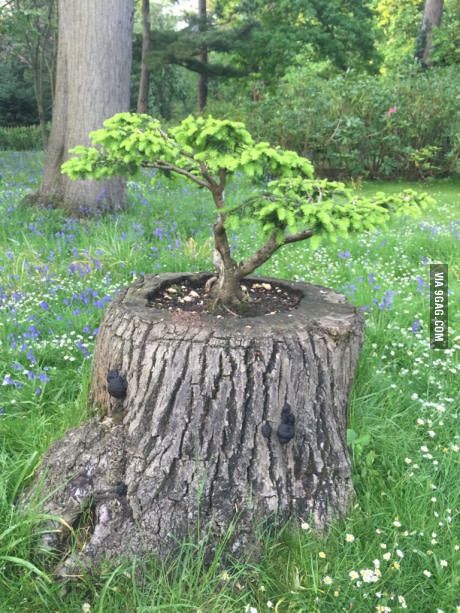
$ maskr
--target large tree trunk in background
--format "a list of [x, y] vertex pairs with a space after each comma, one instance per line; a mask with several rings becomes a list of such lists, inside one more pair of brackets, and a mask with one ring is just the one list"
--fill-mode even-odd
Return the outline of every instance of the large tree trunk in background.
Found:
[[442, 18], [443, 8], [443, 0], [425, 0], [424, 10], [422, 22], [417, 43], [416, 58], [424, 67], [429, 67], [430, 63], [430, 55], [432, 48], [432, 34], [433, 28], [440, 26]]
[[[203, 112], [207, 104], [208, 92], [208, 77], [206, 73], [200, 73], [198, 76], [198, 107], [199, 113]], [[199, 16], [200, 30], [205, 33], [207, 25], [207, 0], [199, 0], [199, 8], [198, 12]], [[207, 64], [208, 60], [208, 51], [206, 45], [203, 45], [201, 50], [200, 59], [203, 64]]]
[[46, 124], [46, 118], [43, 87], [43, 76], [42, 59], [39, 54], [42, 53], [38, 50], [37, 54], [32, 63], [32, 70], [34, 91], [37, 107], [40, 128], [42, 136], [43, 148], [46, 152], [48, 140], [48, 136]]
[[[209, 276], [177, 274], [146, 277], [120, 294], [109, 307], [101, 325], [96, 344], [90, 402], [100, 410], [102, 417], [73, 430], [51, 448], [38, 474], [34, 493], [45, 492], [41, 509], [82, 530], [87, 542], [68, 558], [65, 530], [48, 534], [47, 543], [62, 552], [61, 574], [71, 574], [81, 564], [92, 566], [103, 559], [151, 552], [163, 555], [176, 548], [178, 540], [210, 534], [210, 550], [237, 520], [230, 541], [233, 553], [241, 553], [255, 542], [255, 527], [265, 520], [274, 525], [290, 518], [310, 522], [322, 529], [334, 518], [346, 515], [353, 497], [350, 464], [346, 441], [348, 398], [362, 342], [364, 321], [362, 314], [333, 291], [313, 285], [266, 280], [296, 291], [301, 298], [298, 308], [287, 312], [252, 318], [225, 318], [189, 313], [176, 313], [147, 306], [152, 293], [188, 278], [202, 281]], [[127, 396], [117, 401], [107, 393], [107, 372], [116, 368], [127, 380]], [[293, 438], [283, 443], [278, 427], [285, 420], [287, 404], [295, 421]]]
[[150, 23], [150, 0], [142, 0], [142, 20], [143, 24], [141, 70], [138, 96], [137, 107], [137, 113], [148, 113], [150, 74], [150, 69], [148, 65], [148, 56], [150, 49], [151, 24]]
[[103, 121], [117, 112], [129, 110], [133, 0], [59, 0], [59, 31], [56, 88], [51, 131], [42, 183], [38, 192], [30, 200], [45, 205], [59, 206], [76, 215], [90, 215], [103, 211], [112, 211], [122, 208], [124, 199], [124, 181], [119, 178], [103, 181], [72, 181], [60, 173], [60, 167], [68, 157], [68, 150], [79, 144], [89, 145], [88, 133], [102, 126]]

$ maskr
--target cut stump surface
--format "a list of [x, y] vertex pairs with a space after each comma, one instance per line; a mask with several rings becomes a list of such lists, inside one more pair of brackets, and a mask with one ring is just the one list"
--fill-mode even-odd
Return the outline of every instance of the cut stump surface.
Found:
[[[46, 491], [43, 510], [63, 518], [72, 527], [86, 521], [84, 542], [69, 557], [66, 529], [47, 535], [48, 544], [62, 552], [61, 574], [71, 573], [78, 563], [93, 565], [107, 558], [154, 553], [161, 556], [173, 550], [181, 540], [207, 534], [212, 545], [235, 524], [229, 541], [234, 553], [241, 552], [254, 537], [256, 526], [265, 520], [282, 522], [291, 517], [306, 521], [321, 529], [348, 511], [353, 495], [350, 464], [346, 442], [348, 400], [363, 338], [364, 319], [362, 313], [347, 303], [343, 296], [319, 286], [263, 278], [300, 294], [299, 307], [285, 313], [249, 318], [218, 318], [209, 314], [173, 313], [147, 306], [154, 293], [184, 279], [199, 279], [200, 275], [173, 274], [145, 277], [119, 294], [106, 311], [96, 342], [90, 400], [101, 416], [72, 430], [49, 450], [31, 492]], [[107, 392], [107, 373], [116, 369], [127, 382], [126, 397], [116, 399]]]

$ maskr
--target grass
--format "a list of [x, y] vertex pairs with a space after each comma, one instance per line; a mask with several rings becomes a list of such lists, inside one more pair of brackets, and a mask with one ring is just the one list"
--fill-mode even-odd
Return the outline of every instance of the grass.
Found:
[[[152, 559], [105, 567], [99, 576], [87, 576], [66, 591], [52, 581], [43, 560], [33, 547], [35, 515], [20, 513], [14, 504], [50, 443], [84, 418], [94, 337], [105, 306], [116, 291], [143, 272], [211, 269], [210, 227], [213, 220], [206, 194], [179, 182], [164, 181], [152, 189], [147, 180], [129, 184], [131, 207], [125, 214], [89, 222], [64, 218], [58, 211], [19, 207], [21, 196], [38, 184], [42, 162], [40, 154], [1, 152], [0, 271], [0, 471], [0, 612], [167, 612], [317, 612], [323, 613], [388, 611], [449, 612], [460, 611], [460, 483], [458, 478], [460, 453], [458, 382], [459, 372], [459, 266], [455, 255], [460, 233], [460, 182], [440, 181], [415, 186], [434, 195], [438, 203], [421, 221], [400, 221], [382, 231], [312, 250], [298, 243], [278, 252], [259, 273], [331, 286], [343, 292], [366, 313], [366, 338], [351, 399], [350, 423], [356, 504], [347, 520], [336, 524], [322, 540], [306, 526], [291, 526], [266, 541], [264, 558], [257, 564], [242, 560], [230, 564], [217, 556], [213, 564], [205, 566], [201, 549], [185, 543], [180, 556], [160, 563]], [[441, 262], [450, 264], [450, 350], [432, 350], [429, 346], [428, 263]], [[232, 247], [244, 256], [259, 239], [254, 227], [246, 227], [238, 238], [232, 235]], [[375, 184], [361, 186], [364, 191], [403, 189], [404, 184]], [[236, 198], [245, 188], [237, 185], [229, 194]]]

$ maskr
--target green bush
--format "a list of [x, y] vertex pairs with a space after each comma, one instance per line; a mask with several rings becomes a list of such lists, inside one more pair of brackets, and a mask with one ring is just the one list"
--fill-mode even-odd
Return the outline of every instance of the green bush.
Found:
[[18, 151], [37, 150], [42, 150], [43, 148], [42, 132], [39, 126], [32, 126], [4, 127], [0, 126], [0, 150], [14, 150]]
[[257, 137], [296, 151], [310, 158], [319, 172], [327, 176], [346, 176], [371, 178], [420, 178], [451, 175], [458, 170], [460, 154], [460, 76], [452, 67], [421, 72], [378, 77], [346, 74], [327, 79], [309, 72], [292, 74], [285, 79], [275, 95], [265, 94], [260, 101], [248, 101], [210, 109], [216, 114], [238, 116]]
[[[2, 63], [0, 63], [0, 126], [9, 126], [30, 125], [38, 121], [37, 108], [37, 104], [35, 99], [32, 78], [29, 70], [20, 62], [14, 62], [12, 57], [8, 58], [2, 55]], [[7, 41], [2, 38], [2, 43]]]

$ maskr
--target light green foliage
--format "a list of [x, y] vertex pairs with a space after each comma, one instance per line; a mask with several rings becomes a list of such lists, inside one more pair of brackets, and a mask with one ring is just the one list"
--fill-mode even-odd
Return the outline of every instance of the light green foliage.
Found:
[[383, 57], [383, 72], [399, 69], [403, 63], [413, 63], [417, 34], [421, 24], [423, 12], [423, 4], [418, 0], [376, 0], [374, 4], [377, 22], [381, 32], [380, 50]]
[[[256, 143], [243, 123], [206, 117], [189, 117], [176, 127], [165, 132], [157, 120], [147, 115], [121, 113], [107, 120], [103, 128], [92, 133], [91, 138], [96, 147], [77, 147], [72, 150], [73, 157], [63, 165], [63, 171], [73, 179], [91, 177], [98, 179], [115, 175], [133, 175], [143, 166], [157, 168], [160, 172], [181, 174], [212, 192], [220, 215], [225, 214], [225, 225], [236, 230], [242, 222], [259, 222], [266, 237], [276, 236], [281, 245], [287, 236], [308, 230], [316, 235], [323, 234], [335, 241], [351, 232], [370, 230], [385, 223], [392, 214], [416, 215], [427, 203], [429, 198], [408, 190], [399, 195], [390, 197], [383, 194], [370, 198], [358, 197], [343, 184], [313, 177], [313, 168], [310, 162], [296, 153], [271, 146], [264, 142]], [[219, 199], [228, 179], [236, 173], [245, 174], [252, 182], [253, 192], [247, 200], [236, 206]], [[318, 237], [313, 242], [318, 245]]]
[[252, 219], [258, 219], [265, 234], [279, 232], [282, 236], [286, 230], [290, 233], [300, 232], [306, 228], [312, 230], [315, 235], [312, 240], [313, 247], [319, 246], [322, 235], [336, 243], [339, 237], [345, 238], [351, 233], [373, 230], [389, 221], [391, 216], [414, 216], [434, 201], [430, 197], [412, 190], [404, 190], [402, 193], [390, 196], [381, 192], [371, 197], [360, 197], [342, 183], [315, 179], [289, 178], [268, 182], [267, 191], [245, 203], [241, 207], [248, 222]]
[[240, 171], [250, 176], [261, 177], [267, 172], [281, 176], [292, 176], [299, 174], [308, 177], [314, 175], [311, 163], [294, 152], [273, 148], [267, 143], [255, 143], [242, 122], [190, 116], [168, 132], [162, 129], [159, 121], [147, 115], [127, 113], [120, 113], [105, 121], [103, 129], [91, 133], [92, 142], [99, 148], [76, 147], [72, 151], [74, 157], [63, 165], [62, 170], [72, 178], [91, 177], [98, 179], [108, 176], [135, 174], [141, 166], [155, 167], [164, 172], [170, 172], [180, 168], [197, 177], [203, 177], [204, 164], [208, 173], [214, 173], [216, 182], [220, 171], [230, 174]]

